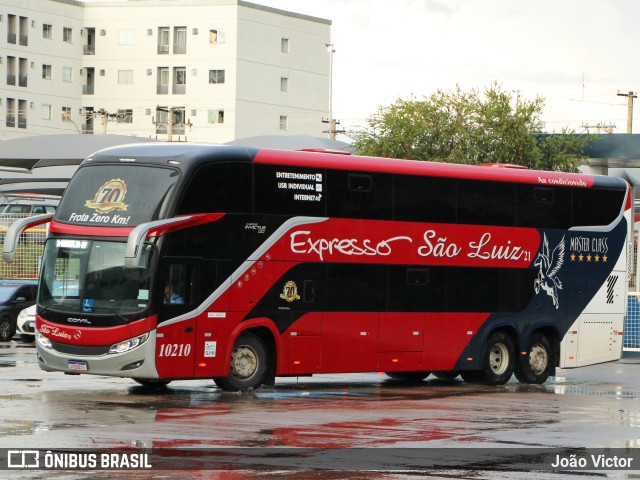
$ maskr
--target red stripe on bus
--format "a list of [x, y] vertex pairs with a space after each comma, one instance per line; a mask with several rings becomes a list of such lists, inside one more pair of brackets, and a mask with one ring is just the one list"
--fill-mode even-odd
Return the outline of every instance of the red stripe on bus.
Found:
[[451, 164], [436, 162], [336, 155], [329, 155], [322, 153], [266, 150], [259, 150], [254, 159], [254, 163], [301, 167], [325, 168], [343, 170], [349, 170], [431, 176], [448, 177], [490, 181], [515, 182], [553, 186], [582, 187], [587, 188], [592, 187], [595, 179], [592, 175], [507, 168], [488, 168], [484, 166]]
[[[156, 315], [126, 324], [112, 327], [86, 328], [86, 327], [61, 325], [49, 322], [36, 315], [36, 329], [52, 341], [65, 344], [88, 346], [105, 346], [114, 344], [143, 334], [149, 332], [154, 329], [157, 322]], [[82, 314], [74, 313], [76, 317]]]

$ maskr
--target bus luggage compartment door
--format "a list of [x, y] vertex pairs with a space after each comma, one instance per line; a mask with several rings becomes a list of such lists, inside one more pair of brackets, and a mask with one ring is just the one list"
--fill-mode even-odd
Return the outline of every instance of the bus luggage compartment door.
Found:
[[156, 368], [161, 378], [189, 378], [194, 376], [195, 349], [196, 319], [189, 319], [183, 321], [159, 327], [157, 331], [156, 348]]

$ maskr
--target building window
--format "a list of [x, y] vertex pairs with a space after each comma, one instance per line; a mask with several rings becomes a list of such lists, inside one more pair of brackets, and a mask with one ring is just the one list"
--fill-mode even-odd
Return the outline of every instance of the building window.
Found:
[[209, 40], [211, 44], [220, 44], [225, 43], [225, 37], [224, 32], [218, 29], [211, 29], [210, 32], [209, 36]]
[[289, 81], [288, 77], [281, 77], [280, 86], [280, 91], [285, 93], [289, 91]]
[[159, 67], [157, 70], [157, 94], [169, 94], [169, 81], [170, 77], [169, 72], [169, 67]]
[[123, 85], [129, 85], [133, 84], [133, 70], [118, 70], [118, 84]]
[[124, 29], [122, 30], [118, 30], [118, 44], [121, 45], [132, 45], [135, 43], [134, 38], [134, 31], [132, 30]]
[[63, 82], [70, 83], [72, 82], [73, 78], [73, 69], [70, 67], [63, 67]]
[[27, 100], [18, 100], [18, 128], [21, 128], [26, 129], [27, 127]]
[[132, 109], [118, 109], [117, 112], [116, 119], [117, 123], [132, 123]]
[[187, 31], [186, 27], [174, 27], [174, 37], [173, 54], [185, 54], [186, 52]]
[[41, 118], [45, 120], [51, 120], [52, 116], [52, 106], [49, 104], [42, 104], [42, 116]]
[[170, 36], [170, 29], [167, 27], [158, 27], [158, 54], [169, 54]]
[[71, 116], [71, 107], [67, 107], [63, 106], [61, 112], [61, 118], [63, 122], [70, 122], [72, 121]]
[[53, 28], [51, 24], [43, 24], [43, 38], [48, 39], [52, 39], [53, 37]]
[[69, 43], [73, 42], [72, 41], [72, 28], [68, 27], [63, 27], [63, 41]]
[[15, 127], [16, 121], [16, 102], [14, 98], [7, 98], [6, 111], [6, 118], [5, 123], [6, 127]]
[[42, 78], [47, 80], [51, 80], [52, 78], [52, 66], [50, 65], [43, 64], [42, 67]]
[[186, 94], [186, 67], [174, 67], [174, 81], [172, 91], [173, 94]]
[[220, 124], [224, 123], [224, 110], [222, 109], [219, 109], [215, 110], [208, 110], [208, 123], [211, 124]]
[[289, 130], [288, 129], [288, 118], [287, 116], [281, 115], [280, 118], [280, 124], [279, 129], [283, 131]]
[[224, 84], [225, 82], [225, 70], [209, 70], [209, 84]]
[[281, 38], [281, 52], [284, 53], [290, 53], [290, 43], [288, 38]]

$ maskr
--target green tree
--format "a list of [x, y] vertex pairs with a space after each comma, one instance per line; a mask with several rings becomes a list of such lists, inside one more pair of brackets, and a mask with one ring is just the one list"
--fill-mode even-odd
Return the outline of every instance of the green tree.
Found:
[[543, 135], [543, 122], [540, 119], [545, 100], [539, 98], [529, 101], [519, 96], [515, 99], [496, 82], [482, 92], [475, 90], [463, 92], [458, 85], [454, 91], [439, 90], [423, 100], [399, 99], [390, 106], [380, 107], [377, 113], [368, 118], [366, 129], [348, 132], [354, 140], [353, 145], [355, 152], [361, 155], [470, 164], [501, 163], [520, 165], [536, 169], [575, 172], [583, 159], [582, 151], [594, 137], [587, 135], [578, 135], [566, 129], [559, 135]]

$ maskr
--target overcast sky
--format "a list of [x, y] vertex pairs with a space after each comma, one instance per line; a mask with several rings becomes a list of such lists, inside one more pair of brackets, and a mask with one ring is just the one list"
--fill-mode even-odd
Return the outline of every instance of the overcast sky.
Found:
[[[389, 105], [399, 98], [430, 96], [438, 89], [453, 90], [458, 83], [464, 90], [483, 89], [496, 80], [507, 90], [515, 92], [530, 100], [538, 96], [545, 99], [543, 118], [547, 131], [560, 131], [564, 125], [581, 132], [581, 124], [615, 124], [615, 133], [626, 133], [627, 99], [616, 94], [640, 90], [640, 0], [271, 0], [250, 0], [255, 3], [332, 20], [331, 36], [335, 47], [333, 85], [333, 114], [348, 129], [365, 125], [364, 120], [382, 105]], [[640, 109], [634, 106], [634, 133], [640, 133]]]

